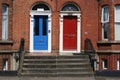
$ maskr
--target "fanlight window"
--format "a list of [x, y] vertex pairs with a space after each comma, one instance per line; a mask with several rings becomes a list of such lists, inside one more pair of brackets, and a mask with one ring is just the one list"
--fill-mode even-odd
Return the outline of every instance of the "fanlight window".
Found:
[[62, 11], [79, 11], [78, 7], [73, 4], [69, 4], [71, 3], [67, 4], [62, 8]]
[[32, 10], [43, 11], [50, 11], [49, 7], [47, 5], [40, 3], [32, 7]]

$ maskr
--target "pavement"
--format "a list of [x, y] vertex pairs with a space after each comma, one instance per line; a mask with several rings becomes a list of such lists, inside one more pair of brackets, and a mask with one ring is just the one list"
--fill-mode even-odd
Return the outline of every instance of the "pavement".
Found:
[[92, 77], [25, 77], [11, 76], [12, 77], [8, 76], [2, 76], [1, 78], [0, 76], [0, 80], [120, 80], [120, 77], [94, 77], [96, 78]]

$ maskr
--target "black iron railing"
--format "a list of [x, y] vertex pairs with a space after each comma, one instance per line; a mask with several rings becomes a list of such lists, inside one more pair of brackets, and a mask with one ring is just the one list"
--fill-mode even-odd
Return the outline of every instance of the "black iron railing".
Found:
[[19, 76], [22, 70], [22, 68], [24, 57], [25, 53], [24, 46], [25, 41], [23, 37], [20, 42], [20, 47], [18, 52], [19, 54], [18, 58], [19, 62], [18, 74]]
[[88, 54], [92, 68], [94, 69], [92, 70], [96, 70], [94, 68], [94, 61], [96, 61], [95, 57], [96, 53], [96, 52], [90, 39], [86, 38], [84, 44], [85, 44], [84, 49], [84, 53], [87, 54]]

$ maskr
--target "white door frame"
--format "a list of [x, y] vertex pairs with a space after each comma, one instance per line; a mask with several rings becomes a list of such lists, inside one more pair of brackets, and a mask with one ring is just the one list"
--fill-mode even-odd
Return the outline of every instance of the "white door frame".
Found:
[[[59, 48], [59, 50], [60, 54], [64, 53], [62, 54], [67, 53], [80, 53], [81, 49], [81, 15], [79, 11], [74, 12], [76, 11], [72, 12], [67, 12], [61, 11], [60, 16], [60, 39], [59, 37], [60, 41], [59, 45], [60, 43]], [[63, 17], [66, 16], [77, 16], [77, 50], [63, 50]]]
[[[52, 23], [51, 16], [51, 12], [49, 11], [32, 11], [31, 9], [30, 14], [30, 52], [51, 52], [51, 43], [52, 45], [51, 40], [51, 34], [52, 32], [51, 27], [52, 29], [51, 24]], [[33, 42], [34, 39], [33, 34], [33, 30], [34, 26], [33, 28], [34, 24], [34, 15], [47, 15], [48, 17], [48, 50], [34, 50], [33, 48], [34, 42], [33, 44], [34, 40]]]

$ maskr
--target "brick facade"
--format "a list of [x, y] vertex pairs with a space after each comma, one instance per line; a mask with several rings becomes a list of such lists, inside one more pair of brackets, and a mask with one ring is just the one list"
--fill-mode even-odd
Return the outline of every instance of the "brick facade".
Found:
[[[8, 41], [3, 41], [1, 40], [2, 30], [2, 18], [0, 17], [0, 53], [3, 54], [3, 52], [10, 55], [13, 55], [14, 51], [17, 51], [19, 48], [20, 43], [20, 39], [23, 38], [25, 39], [25, 50], [29, 51], [30, 45], [30, 20], [31, 14], [30, 16], [30, 11], [32, 8], [32, 6], [39, 2], [42, 3], [44, 3], [50, 6], [51, 12], [52, 28], [51, 32], [52, 32], [51, 42], [52, 47], [51, 45], [52, 50], [51, 53], [55, 51], [59, 52], [60, 38], [60, 15], [61, 8], [66, 4], [69, 3], [73, 3], [77, 5], [79, 7], [81, 16], [80, 22], [81, 26], [81, 32], [80, 30], [81, 36], [81, 41], [80, 48], [81, 46], [81, 51], [84, 51], [84, 40], [87, 38], [91, 39], [93, 46], [97, 52], [99, 57], [98, 63], [100, 71], [101, 69], [102, 71], [102, 62], [101, 64], [102, 59], [108, 59], [109, 66], [108, 69], [111, 70], [116, 70], [116, 66], [117, 64], [116, 62], [118, 58], [119, 60], [120, 52], [119, 48], [120, 46], [120, 41], [114, 41], [114, 7], [116, 4], [120, 4], [120, 0], [100, 0], [98, 3], [98, 0], [0, 0], [0, 16], [3, 16], [2, 15], [2, 4], [6, 4], [9, 5], [9, 36]], [[102, 8], [103, 5], [108, 5], [110, 8], [110, 12], [109, 10], [110, 16], [109, 15], [110, 19], [109, 25], [110, 24], [109, 30], [110, 32], [108, 41], [103, 41], [102, 38], [102, 26], [101, 22]], [[7, 56], [7, 55], [6, 54], [6, 58], [12, 59], [8, 57]], [[0, 64], [1, 65], [2, 65], [1, 61]], [[1, 56], [2, 58], [2, 55], [0, 55]], [[56, 54], [58, 54], [57, 52]]]
[[[100, 59], [99, 64], [99, 70], [103, 70], [102, 65], [102, 60], [105, 59], [108, 61], [108, 70], [117, 70], [117, 60], [118, 60], [120, 59], [119, 55], [120, 57], [120, 51], [118, 50], [120, 50], [119, 46], [120, 48], [120, 43], [119, 41], [115, 41], [115, 35], [114, 37], [115, 33], [114, 18], [114, 13], [115, 5], [120, 4], [120, 1], [118, 0], [100, 0], [99, 5], [99, 18], [100, 16], [99, 21], [99, 33], [98, 37], [99, 35], [98, 40], [99, 40], [97, 44], [98, 44], [98, 49], [99, 61]], [[102, 11], [102, 7], [106, 5], [109, 6], [109, 32], [110, 30], [109, 34], [109, 38], [108, 41], [103, 41], [102, 39], [102, 35], [101, 37], [102, 33], [102, 28], [101, 19]]]
[[[83, 1], [79, 0], [81, 1], [76, 0], [72, 1], [73, 0], [63, 0], [63, 1], [61, 0], [57, 2], [56, 1], [58, 0], [50, 0], [42, 1], [43, 0], [39, 1], [39, 2], [44, 2], [48, 4], [49, 5], [50, 5], [52, 12], [52, 48], [53, 50], [57, 49], [58, 51], [59, 47], [59, 21], [60, 10], [65, 3], [70, 2], [76, 3], [80, 8], [81, 14], [81, 26], [82, 30], [81, 34], [82, 38], [81, 38], [82, 43], [81, 47], [82, 45], [82, 51], [84, 47], [84, 43], [83, 43], [85, 38], [87, 37], [92, 39], [92, 40], [95, 45], [93, 46], [97, 49], [96, 43], [97, 39], [97, 37], [95, 39], [94, 36], [99, 36], [98, 35], [98, 31], [95, 30], [98, 30], [98, 27], [95, 26], [98, 26], [98, 17], [97, 10], [98, 12], [97, 8], [98, 4], [97, 6], [97, 1], [91, 0], [87, 1]], [[30, 0], [26, 2], [22, 1], [14, 1], [14, 4], [15, 8], [14, 6], [13, 19], [13, 27], [15, 27], [14, 31], [13, 32], [14, 43], [15, 43], [13, 47], [13, 49], [18, 49], [19, 46], [18, 45], [19, 42], [21, 37], [25, 38], [26, 41], [25, 48], [29, 50], [29, 42], [30, 42], [29, 38], [30, 32], [29, 34], [30, 30], [30, 21], [29, 23], [30, 15], [29, 17], [31, 7], [37, 2], [38, 2], [37, 0]], [[93, 4], [89, 4], [90, 1]], [[85, 34], [86, 31], [89, 34]], [[25, 17], [20, 17], [23, 16]], [[93, 19], [95, 20], [90, 20]], [[23, 23], [25, 24], [20, 24]], [[57, 7], [56, 5], [57, 3]], [[57, 22], [58, 24], [56, 24]], [[16, 29], [18, 30], [15, 30]]]

